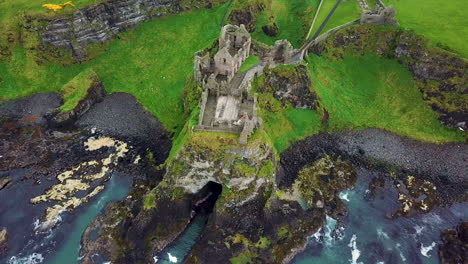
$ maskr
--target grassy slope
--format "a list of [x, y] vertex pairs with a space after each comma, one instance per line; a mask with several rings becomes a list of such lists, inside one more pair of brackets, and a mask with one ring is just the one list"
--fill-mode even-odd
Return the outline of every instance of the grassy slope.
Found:
[[[324, 28], [321, 33], [324, 33], [330, 29], [346, 23], [360, 18], [360, 14], [361, 10], [356, 0], [352, 1], [343, 1], [336, 10]], [[336, 3], [336, 0], [324, 0], [319, 14], [312, 30], [311, 37], [315, 34], [325, 19]]]
[[259, 57], [254, 55], [250, 55], [245, 61], [242, 65], [239, 70], [241, 73], [246, 71], [259, 62]]
[[435, 43], [451, 50], [465, 57], [468, 57], [468, 50], [465, 45], [468, 41], [468, 16], [466, 10], [466, 0], [448, 0], [444, 1], [434, 0], [384, 0], [385, 4], [395, 6], [397, 13], [397, 18], [401, 26], [405, 28], [412, 29], [428, 38]]
[[64, 112], [69, 111], [73, 109], [78, 105], [79, 101], [85, 97], [95, 78], [97, 77], [94, 71], [91, 68], [84, 71], [79, 74], [66, 84], [62, 88], [61, 92], [64, 102], [64, 104], [59, 109]]
[[88, 62], [65, 67], [49, 63], [37, 65], [32, 54], [20, 47], [16, 48], [12, 57], [7, 61], [0, 62], [0, 71], [1, 75], [0, 84], [0, 100], [13, 98], [38, 92], [57, 91], [66, 83], [79, 73], [87, 68], [92, 67], [102, 80], [108, 92], [116, 92], [121, 91], [131, 93], [170, 130], [174, 131], [183, 125], [183, 113], [181, 96], [186, 77], [193, 72], [193, 53], [210, 45], [219, 36], [219, 24], [226, 7], [225, 5], [211, 9], [196, 10], [143, 23], [138, 28], [120, 34], [120, 39], [113, 39], [108, 45], [108, 50], [102, 55]]
[[[256, 31], [251, 35], [256, 39], [270, 45], [274, 44], [275, 41], [281, 39], [287, 39], [292, 43], [294, 47], [300, 47], [311, 23], [316, 9], [318, 6], [319, 0], [269, 0], [269, 4], [266, 10], [257, 17]], [[279, 34], [275, 37], [268, 37], [262, 30], [262, 26], [269, 24], [272, 15], [279, 28]]]
[[329, 123], [331, 130], [338, 130], [346, 128], [357, 129], [372, 127], [382, 128], [404, 136], [409, 136], [419, 140], [434, 142], [462, 141], [463, 137], [459, 132], [445, 127], [437, 120], [437, 114], [423, 101], [422, 96], [413, 83], [411, 73], [396, 61], [379, 58], [375, 55], [368, 55], [359, 58], [353, 57], [347, 57], [339, 61], [330, 61], [311, 54], [309, 68], [322, 106], [328, 110], [330, 115]]
[[290, 107], [274, 113], [270, 112], [264, 112], [262, 115], [264, 119], [264, 127], [274, 146], [279, 153], [288, 148], [292, 142], [296, 141], [317, 133], [322, 129], [320, 118], [317, 112], [313, 110], [297, 109]]

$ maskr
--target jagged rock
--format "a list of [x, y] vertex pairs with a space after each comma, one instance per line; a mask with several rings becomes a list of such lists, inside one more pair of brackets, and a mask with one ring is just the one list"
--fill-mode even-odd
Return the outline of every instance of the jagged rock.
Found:
[[85, 53], [84, 49], [90, 43], [101, 43], [110, 39], [118, 33], [134, 27], [143, 21], [173, 13], [178, 13], [185, 10], [206, 7], [210, 7], [212, 3], [224, 2], [224, 0], [210, 0], [192, 1], [170, 0], [109, 0], [80, 9], [71, 14], [56, 18], [48, 19], [43, 19], [47, 24], [43, 29], [41, 35], [43, 43], [58, 47], [67, 48], [73, 48], [74, 54], [84, 57]]
[[0, 190], [4, 189], [6, 187], [11, 183], [11, 179], [8, 177], [4, 177], [0, 178]]
[[72, 125], [76, 121], [84, 114], [95, 104], [102, 101], [106, 95], [105, 89], [101, 81], [97, 75], [93, 71], [89, 77], [88, 75], [86, 80], [82, 80], [84, 83], [89, 81], [89, 85], [86, 89], [86, 96], [80, 100], [76, 106], [72, 110], [68, 111], [58, 111], [50, 120], [50, 124], [55, 127], [63, 127]]
[[271, 23], [273, 24], [265, 25], [262, 28], [262, 29], [265, 34], [269, 36], [274, 37], [278, 35], [279, 31], [278, 25], [275, 23]]
[[22, 124], [37, 125], [46, 124], [46, 116], [53, 112], [57, 108], [61, 105], [61, 99], [59, 94], [55, 93], [39, 93], [29, 96], [28, 96], [13, 100], [0, 104], [0, 116], [4, 118], [11, 119], [18, 121]]
[[244, 24], [246, 28], [249, 32], [253, 32], [255, 31], [256, 23], [256, 15], [264, 9], [266, 7], [262, 4], [260, 3], [258, 4], [252, 4], [241, 9], [237, 9], [232, 11], [229, 16], [229, 20], [231, 24], [238, 25]]
[[2, 228], [1, 230], [0, 228], [0, 257], [3, 257], [6, 253], [7, 249], [7, 245], [8, 235], [6, 228]]
[[311, 81], [308, 72], [307, 67], [303, 65], [299, 65], [292, 68], [287, 68], [277, 67], [279, 68], [268, 69], [264, 72], [265, 76], [265, 81], [263, 84], [259, 85], [258, 92], [265, 93], [272, 93], [275, 98], [283, 103], [283, 105], [290, 103], [294, 108], [311, 109], [316, 109], [318, 105], [317, 95], [311, 89]]
[[439, 248], [439, 257], [442, 264], [460, 264], [465, 263], [468, 258], [468, 222], [464, 222], [459, 224], [456, 228], [447, 230], [441, 235], [443, 243]]

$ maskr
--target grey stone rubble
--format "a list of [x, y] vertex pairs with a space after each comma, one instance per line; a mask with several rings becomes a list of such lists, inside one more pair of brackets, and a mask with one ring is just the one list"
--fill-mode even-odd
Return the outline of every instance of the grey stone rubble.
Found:
[[369, 10], [370, 9], [368, 4], [366, 0], [356, 0], [361, 8], [361, 9], [365, 10]]
[[256, 127], [262, 125], [262, 119], [257, 114], [257, 95], [250, 96], [251, 83], [254, 78], [262, 74], [265, 66], [273, 67], [284, 64], [294, 64], [302, 62], [296, 54], [300, 51], [294, 49], [288, 41], [284, 40], [276, 41], [274, 47], [268, 47], [267, 51], [260, 57], [260, 62], [253, 66], [244, 73], [238, 72], [241, 66], [250, 55], [252, 40], [250, 35], [243, 24], [239, 26], [227, 24], [222, 28], [219, 40], [219, 49], [212, 59], [208, 51], [197, 52], [195, 56], [194, 67], [195, 80], [204, 88], [200, 104], [199, 124], [194, 127], [195, 130], [236, 133], [240, 133], [239, 144], [246, 144], [248, 138], [253, 132]]

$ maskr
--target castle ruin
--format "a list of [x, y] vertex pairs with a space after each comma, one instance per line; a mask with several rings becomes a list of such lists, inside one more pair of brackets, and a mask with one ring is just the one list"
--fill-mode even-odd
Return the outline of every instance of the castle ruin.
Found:
[[257, 114], [257, 95], [250, 95], [251, 83], [254, 78], [262, 74], [265, 66], [274, 67], [279, 65], [301, 63], [300, 50], [295, 50], [287, 40], [277, 40], [274, 46], [265, 46], [257, 47], [256, 55], [261, 57], [260, 61], [245, 72], [239, 72], [240, 67], [251, 54], [252, 48], [252, 39], [244, 25], [237, 26], [228, 24], [223, 27], [218, 42], [218, 51], [213, 55], [207, 50], [196, 52], [194, 62], [194, 74], [196, 82], [204, 88], [200, 104], [199, 124], [193, 129], [203, 131], [240, 133], [239, 144], [246, 144], [248, 137], [252, 134], [254, 129], [263, 122]]
[[244, 144], [247, 142], [247, 138], [253, 131], [256, 126], [261, 122], [256, 113], [256, 96], [252, 97], [249, 95], [250, 83], [247, 86], [244, 78], [246, 74], [237, 72], [250, 54], [251, 44], [251, 37], [244, 25], [237, 26], [233, 25], [225, 25], [222, 29], [218, 44], [219, 48], [216, 54], [212, 58], [209, 52], [198, 52], [195, 57], [195, 62], [194, 69], [195, 79], [204, 89], [202, 96], [199, 123], [194, 129], [198, 130], [222, 132], [241, 133], [239, 143]]

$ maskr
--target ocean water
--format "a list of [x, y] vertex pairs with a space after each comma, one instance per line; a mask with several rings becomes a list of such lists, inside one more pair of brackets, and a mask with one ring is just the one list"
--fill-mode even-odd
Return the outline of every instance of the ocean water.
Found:
[[[88, 203], [78, 208], [71, 213], [67, 212], [61, 214], [57, 226], [46, 232], [41, 232], [36, 229], [39, 224], [38, 218], [30, 219], [25, 213], [11, 214], [8, 216], [19, 221], [25, 225], [16, 227], [18, 228], [8, 227], [16, 235], [10, 239], [15, 239], [15, 245], [10, 251], [11, 255], [5, 260], [7, 264], [28, 264], [49, 263], [53, 264], [74, 263], [78, 263], [81, 236], [87, 226], [95, 219], [109, 201], [124, 199], [130, 190], [132, 178], [118, 173], [114, 173], [110, 180], [105, 185], [105, 189]], [[27, 210], [32, 210], [39, 216], [38, 210], [42, 210], [45, 208], [36, 208], [28, 204], [24, 204]], [[23, 196], [31, 196], [22, 193]]]
[[197, 214], [194, 218], [190, 224], [178, 238], [164, 250], [154, 258], [157, 264], [163, 264], [182, 263], [185, 258], [189, 253], [192, 248], [202, 233], [206, 225], [207, 220], [209, 215], [203, 214]]
[[367, 201], [365, 196], [370, 178], [374, 173], [360, 168], [358, 172], [358, 181], [354, 188], [341, 193], [340, 197], [348, 208], [348, 214], [344, 219], [344, 227], [338, 224], [336, 220], [328, 218], [325, 226], [313, 236], [309, 238], [308, 246], [304, 253], [294, 259], [294, 264], [309, 264], [318, 263], [341, 264], [346, 263], [359, 264], [386, 264], [407, 263], [414, 264], [423, 263], [432, 264], [439, 263], [438, 254], [438, 246], [440, 242], [440, 234], [444, 229], [456, 226], [461, 220], [468, 221], [468, 204], [456, 204], [448, 208], [437, 208], [430, 213], [410, 218], [402, 217], [391, 220], [386, 215], [397, 209], [399, 205], [396, 201], [397, 193], [392, 187], [380, 192], [375, 200]]

